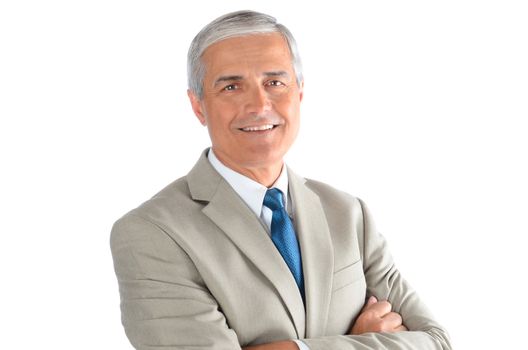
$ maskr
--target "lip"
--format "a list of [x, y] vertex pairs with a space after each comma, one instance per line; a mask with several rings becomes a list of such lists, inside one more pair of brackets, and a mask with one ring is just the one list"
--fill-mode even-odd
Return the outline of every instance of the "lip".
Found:
[[[248, 134], [251, 133], [263, 133], [267, 132], [272, 131], [277, 128], [280, 125], [278, 124], [267, 123], [267, 124], [254, 125], [250, 125], [242, 127], [243, 128], [238, 128], [238, 130]], [[273, 126], [270, 129], [269, 126]], [[254, 129], [252, 130], [247, 130], [249, 129]]]

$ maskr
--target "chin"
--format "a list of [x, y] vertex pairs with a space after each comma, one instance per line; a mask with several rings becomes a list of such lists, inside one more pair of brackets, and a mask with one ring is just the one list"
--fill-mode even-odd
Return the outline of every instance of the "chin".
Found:
[[255, 150], [251, 152], [244, 157], [244, 161], [248, 166], [255, 167], [267, 167], [275, 165], [280, 162], [282, 162], [285, 152], [281, 152], [276, 150], [265, 150], [261, 149], [259, 150]]

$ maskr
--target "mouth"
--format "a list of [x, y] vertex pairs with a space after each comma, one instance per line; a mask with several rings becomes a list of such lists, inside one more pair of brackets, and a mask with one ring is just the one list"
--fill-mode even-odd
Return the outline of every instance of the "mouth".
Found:
[[266, 125], [255, 126], [251, 126], [240, 128], [239, 129], [240, 131], [252, 133], [257, 132], [266, 132], [274, 129], [279, 126], [276, 124], [264, 124]]

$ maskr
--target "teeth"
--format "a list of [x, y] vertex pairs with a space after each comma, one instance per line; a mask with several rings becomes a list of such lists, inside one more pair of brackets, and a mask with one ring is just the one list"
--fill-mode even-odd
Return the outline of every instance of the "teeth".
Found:
[[273, 128], [273, 125], [269, 124], [270, 125], [255, 126], [242, 128], [243, 131], [259, 131], [268, 130]]

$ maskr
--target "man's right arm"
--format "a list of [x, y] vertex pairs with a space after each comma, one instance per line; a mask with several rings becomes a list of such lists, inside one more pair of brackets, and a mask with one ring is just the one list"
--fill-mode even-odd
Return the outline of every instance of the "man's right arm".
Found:
[[114, 224], [111, 235], [111, 246], [115, 270], [118, 280], [121, 299], [122, 322], [129, 340], [136, 349], [145, 350], [161, 349], [165, 350], [186, 348], [201, 349], [224, 349], [235, 350], [240, 348], [236, 334], [228, 325], [214, 298], [203, 283], [199, 273], [189, 257], [160, 227], [142, 218], [128, 214]]

